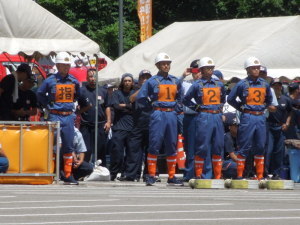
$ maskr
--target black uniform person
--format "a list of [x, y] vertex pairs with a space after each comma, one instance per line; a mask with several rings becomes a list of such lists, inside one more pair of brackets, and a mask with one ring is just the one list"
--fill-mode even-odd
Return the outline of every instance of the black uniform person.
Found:
[[23, 81], [19, 87], [19, 98], [18, 98], [16, 103], [13, 103], [12, 109], [11, 111], [15, 120], [22, 121], [28, 121], [30, 116], [36, 115], [37, 111], [37, 99], [36, 95], [31, 89], [37, 81], [34, 74], [31, 77], [24, 80]]
[[277, 78], [271, 83], [271, 87], [274, 89], [278, 103], [277, 110], [276, 112], [270, 112], [267, 121], [269, 129], [268, 142], [268, 147], [265, 154], [265, 168], [266, 174], [273, 174], [272, 179], [280, 179], [281, 170], [283, 166], [285, 148], [285, 144], [284, 139], [285, 141], [284, 133], [288, 128], [290, 124], [292, 116], [292, 103], [290, 98], [282, 94], [282, 82]]
[[124, 148], [126, 151], [128, 150], [129, 136], [133, 126], [132, 105], [129, 99], [130, 96], [133, 92], [133, 77], [130, 73], [126, 73], [122, 75], [121, 83], [118, 90], [114, 91], [112, 95], [111, 104], [114, 110], [114, 120], [112, 128], [112, 149], [110, 149], [110, 168], [111, 178], [112, 182], [116, 178], [118, 173], [122, 172], [123, 168], [126, 168], [126, 165], [123, 164], [124, 160]]
[[[81, 120], [80, 131], [82, 134], [85, 144], [87, 148], [85, 155], [84, 161], [89, 162], [91, 158], [91, 155], [94, 155], [95, 143], [95, 116], [96, 94], [96, 74], [97, 74], [95, 69], [89, 69], [87, 72], [87, 83], [81, 87], [81, 96], [78, 102], [80, 107], [79, 114], [81, 114]], [[106, 165], [106, 144], [107, 134], [111, 126], [111, 110], [108, 104], [108, 96], [107, 89], [99, 86], [97, 95], [98, 103], [98, 122], [97, 155], [98, 153], [97, 159], [102, 159], [102, 165]]]
[[[140, 175], [143, 159], [144, 154], [147, 154], [147, 150], [149, 141], [149, 125], [150, 115], [152, 111], [151, 104], [143, 105], [135, 101], [140, 88], [146, 80], [152, 76], [149, 70], [142, 70], [139, 74], [138, 87], [135, 91], [130, 97], [130, 101], [133, 105], [133, 129], [131, 132], [129, 139], [129, 144], [127, 153], [126, 158], [126, 167], [124, 172], [124, 176], [119, 179], [121, 181], [134, 181], [135, 179], [140, 180]], [[145, 170], [147, 167], [145, 165]]]
[[20, 82], [30, 77], [32, 74], [30, 66], [28, 64], [22, 63], [17, 69], [15, 73], [5, 76], [1, 82], [0, 83], [0, 120], [12, 120], [13, 118], [11, 113], [12, 105], [18, 98], [18, 83], [16, 82]]

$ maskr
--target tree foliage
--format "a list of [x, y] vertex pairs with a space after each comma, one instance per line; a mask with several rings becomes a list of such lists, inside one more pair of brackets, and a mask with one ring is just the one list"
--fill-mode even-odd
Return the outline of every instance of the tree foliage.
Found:
[[[213, 0], [209, 1], [205, 0], [153, 0], [153, 23], [154, 33], [162, 29], [175, 21], [197, 21], [223, 19], [261, 17], [296, 15], [300, 13], [300, 0]], [[110, 57], [115, 59], [118, 55], [118, 14], [119, 10], [118, 6], [119, 0], [38, 0], [36, 1], [45, 8], [95, 41], [100, 45], [102, 51]], [[137, 0], [124, 0], [124, 53], [139, 43], [139, 22], [137, 14]]]

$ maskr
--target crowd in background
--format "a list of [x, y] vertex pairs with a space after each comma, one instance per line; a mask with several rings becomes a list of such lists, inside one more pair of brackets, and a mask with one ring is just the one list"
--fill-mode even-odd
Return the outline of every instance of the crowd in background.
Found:
[[[78, 184], [77, 180], [92, 173], [94, 161], [101, 159], [103, 165], [109, 168], [111, 176], [111, 181], [137, 181], [144, 180], [148, 186], [160, 181], [159, 176], [160, 171], [156, 165], [157, 156], [163, 156], [167, 160], [169, 177], [168, 183], [176, 185], [195, 177], [201, 179], [239, 178], [238, 169], [240, 161], [245, 161], [245, 168], [242, 175], [243, 179], [257, 177], [255, 170], [255, 156], [252, 150], [243, 158], [239, 158], [239, 145], [237, 139], [240, 134], [239, 127], [244, 123], [242, 118], [247, 109], [237, 110], [232, 100], [235, 96], [233, 92], [238, 92], [239, 87], [233, 89], [244, 80], [234, 77], [228, 81], [224, 80], [222, 72], [215, 69], [215, 64], [201, 66], [200, 58], [193, 61], [179, 78], [170, 76], [169, 83], [159, 80], [149, 70], [141, 70], [136, 81], [131, 73], [122, 74], [119, 86], [110, 83], [96, 87], [97, 70], [91, 67], [87, 72], [86, 82], [80, 83], [69, 74], [70, 64], [68, 53], [59, 53], [56, 59], [58, 73], [50, 75], [41, 85], [36, 92], [31, 91], [37, 83], [36, 78], [27, 64], [21, 64], [13, 74], [5, 77], [0, 84], [0, 121], [30, 121], [39, 113], [39, 120], [60, 121], [62, 125], [61, 132], [62, 164], [61, 179], [70, 184]], [[263, 116], [266, 123], [265, 140], [261, 140], [263, 147], [264, 164], [263, 177], [273, 179], [288, 179], [287, 171], [289, 166], [284, 139], [300, 139], [300, 94], [299, 79], [289, 80], [285, 77], [275, 78], [267, 75], [267, 68], [259, 64], [259, 77], [266, 82], [266, 87], [270, 87], [270, 101], [263, 110]], [[210, 102], [215, 108], [198, 107], [207, 100], [203, 99], [200, 105], [196, 98], [202, 95], [195, 91], [202, 90], [205, 85], [201, 81], [205, 67], [212, 70], [211, 79], [221, 87], [221, 98], [214, 100], [212, 95]], [[174, 143], [183, 140], [185, 154], [186, 156], [182, 179], [176, 178], [174, 174], [174, 161], [178, 162], [178, 158], [174, 152]], [[220, 120], [213, 118], [211, 123], [215, 123], [217, 127], [206, 129], [197, 125], [204, 121], [199, 121], [199, 114], [206, 114], [220, 114]], [[2, 149], [0, 143], [0, 172], [5, 172], [8, 167], [8, 162], [2, 167], [1, 163], [5, 156], [4, 152], [11, 149]], [[168, 62], [170, 67], [171, 61], [165, 56], [164, 60], [157, 58], [155, 63], [160, 71], [166, 73], [161, 62]], [[204, 154], [200, 153], [195, 155], [197, 146], [212, 145], [207, 147]], [[210, 132], [211, 137], [206, 143], [202, 142]], [[96, 113], [98, 126], [96, 137], [95, 133]], [[222, 161], [220, 170], [216, 169], [218, 161]], [[173, 88], [172, 84], [177, 86], [177, 90], [171, 91], [167, 88]], [[95, 137], [97, 141], [97, 154], [95, 157]], [[219, 101], [216, 107], [212, 102]], [[154, 114], [159, 111], [163, 116]], [[157, 82], [160, 88], [155, 87]], [[167, 89], [162, 92], [163, 86]], [[261, 111], [256, 108], [254, 112]], [[244, 133], [245, 139], [248, 134]], [[219, 145], [215, 143], [224, 143]]]

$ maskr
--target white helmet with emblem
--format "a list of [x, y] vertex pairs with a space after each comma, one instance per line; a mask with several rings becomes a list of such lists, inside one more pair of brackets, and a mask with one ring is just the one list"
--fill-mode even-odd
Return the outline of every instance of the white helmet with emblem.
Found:
[[56, 56], [55, 63], [66, 64], [72, 65], [71, 64], [71, 56], [66, 52], [59, 52]]
[[247, 69], [248, 67], [255, 66], [261, 66], [261, 64], [259, 60], [255, 57], [250, 57], [245, 61], [244, 66], [244, 68]]
[[210, 66], [215, 66], [215, 63], [214, 62], [211, 58], [207, 57], [203, 57], [202, 59], [201, 57], [199, 64], [199, 68]]
[[159, 63], [157, 62], [163, 62], [161, 61], [168, 62], [172, 62], [172, 61], [168, 54], [167, 54], [163, 52], [161, 53], [160, 53], [156, 56], [155, 60], [155, 64]]

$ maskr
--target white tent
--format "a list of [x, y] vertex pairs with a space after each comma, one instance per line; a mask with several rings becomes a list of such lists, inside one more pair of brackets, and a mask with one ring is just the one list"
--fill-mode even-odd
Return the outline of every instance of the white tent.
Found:
[[38, 4], [31, 0], [0, 0], [0, 53], [6, 52], [10, 54], [18, 54], [19, 52], [23, 52], [28, 55], [32, 55], [34, 52], [38, 52], [44, 55], [47, 55], [51, 52], [55, 52], [66, 51], [76, 55], [82, 52], [88, 55], [98, 54], [99, 57], [104, 57], [110, 64], [111, 60], [102, 53], [100, 53], [99, 45], [57, 17], [42, 7]]
[[148, 69], [153, 73], [158, 72], [153, 61], [158, 52], [167, 52], [173, 60], [170, 73], [177, 76], [181, 75], [185, 68], [189, 67], [191, 61], [195, 59], [207, 56], [211, 57], [216, 63], [216, 68], [222, 71], [226, 79], [237, 76], [242, 78], [246, 76], [243, 66], [245, 59], [251, 56], [256, 56], [262, 63], [268, 67], [268, 72], [270, 76], [277, 77], [282, 75], [292, 78], [300, 75], [300, 16], [291, 16], [287, 17], [274, 17], [262, 18], [242, 19], [224, 20], [197, 22], [175, 22], [144, 42], [138, 45], [116, 60], [100, 72], [99, 80], [104, 80], [119, 77], [126, 72], [133, 73], [136, 77], [141, 69]]

